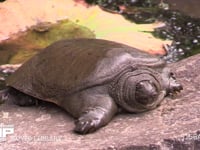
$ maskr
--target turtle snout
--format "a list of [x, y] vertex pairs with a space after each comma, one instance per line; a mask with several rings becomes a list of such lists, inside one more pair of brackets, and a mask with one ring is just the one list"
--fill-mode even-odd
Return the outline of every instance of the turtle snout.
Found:
[[176, 83], [172, 85], [172, 88], [174, 92], [181, 92], [179, 91], [183, 90], [183, 86], [181, 84], [177, 83]]
[[175, 78], [173, 78], [170, 80], [169, 89], [169, 93], [172, 94], [179, 92], [182, 90], [183, 90], [183, 86], [179, 83], [177, 82]]

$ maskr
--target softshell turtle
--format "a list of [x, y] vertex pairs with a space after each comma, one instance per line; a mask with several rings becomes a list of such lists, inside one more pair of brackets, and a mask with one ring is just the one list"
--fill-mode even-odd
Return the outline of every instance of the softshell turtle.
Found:
[[97, 39], [73, 39], [59, 41], [49, 46], [25, 63], [13, 74], [8, 78], [7, 83], [8, 88], [1, 93], [2, 98], [12, 99], [16, 104], [24, 106], [35, 104], [37, 99], [55, 103], [69, 112], [74, 117], [78, 119], [75, 122], [75, 131], [82, 134], [90, 133], [107, 124], [119, 110], [119, 108], [128, 112], [137, 113], [147, 111], [156, 108], [161, 102], [166, 95], [180, 91], [182, 87], [176, 80], [174, 76], [166, 66], [166, 63], [161, 59], [126, 45], [109, 41]]

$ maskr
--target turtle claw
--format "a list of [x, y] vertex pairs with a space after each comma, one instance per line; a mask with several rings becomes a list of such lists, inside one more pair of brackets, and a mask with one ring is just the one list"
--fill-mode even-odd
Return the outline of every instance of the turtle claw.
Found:
[[74, 130], [75, 130], [75, 132], [82, 134], [84, 134], [91, 133], [95, 131], [99, 128], [100, 122], [101, 121], [97, 118], [81, 117], [79, 119], [75, 121], [75, 124], [76, 126]]

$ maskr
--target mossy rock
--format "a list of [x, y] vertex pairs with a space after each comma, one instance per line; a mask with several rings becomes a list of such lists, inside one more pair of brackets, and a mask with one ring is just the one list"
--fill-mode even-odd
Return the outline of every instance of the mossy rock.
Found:
[[54, 42], [62, 39], [83, 38], [95, 38], [95, 37], [94, 33], [87, 28], [76, 24], [76, 23], [72, 22], [68, 20], [64, 20], [62, 21], [58, 21], [60, 22], [54, 24], [48, 23], [40, 23], [37, 25], [33, 26], [25, 32], [17, 34], [14, 38], [10, 38], [10, 39], [0, 44], [0, 64], [10, 63], [14, 64], [18, 63], [22, 63], [27, 60], [34, 55], [39, 51]]

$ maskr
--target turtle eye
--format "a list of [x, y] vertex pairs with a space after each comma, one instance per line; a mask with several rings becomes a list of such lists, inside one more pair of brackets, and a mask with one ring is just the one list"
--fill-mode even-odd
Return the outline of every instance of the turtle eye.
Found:
[[137, 102], [142, 104], [145, 105], [153, 103], [157, 98], [158, 97], [158, 93], [157, 89], [154, 84], [150, 81], [143, 81], [139, 82], [136, 86], [136, 90], [135, 97]]

